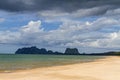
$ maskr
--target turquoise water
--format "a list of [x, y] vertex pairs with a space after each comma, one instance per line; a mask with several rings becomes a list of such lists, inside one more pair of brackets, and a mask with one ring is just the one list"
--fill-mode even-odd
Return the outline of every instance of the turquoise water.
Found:
[[21, 70], [26, 69], [38, 68], [43, 67], [57, 66], [62, 65], [72, 64], [79, 63], [88, 62], [93, 61], [97, 59], [104, 58], [100, 56], [79, 56], [75, 55], [77, 56], [73, 55], [0, 55], [0, 72], [7, 71]]

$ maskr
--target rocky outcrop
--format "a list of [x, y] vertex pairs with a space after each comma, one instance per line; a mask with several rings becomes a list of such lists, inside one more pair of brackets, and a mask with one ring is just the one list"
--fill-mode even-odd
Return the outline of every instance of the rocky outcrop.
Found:
[[76, 48], [66, 48], [65, 53], [57, 52], [58, 51], [54, 52], [51, 50], [47, 50], [44, 48], [42, 48], [40, 49], [35, 46], [31, 46], [33, 47], [26, 47], [18, 49], [15, 53], [16, 54], [41, 54], [46, 55], [44, 54], [51, 55], [80, 55], [78, 49]]
[[77, 48], [68, 48], [66, 49], [64, 54], [67, 55], [79, 55], [80, 54]]
[[120, 56], [120, 52], [113, 52], [115, 51], [111, 52], [97, 53], [85, 54], [87, 53], [81, 54], [80, 54], [77, 48], [66, 48], [65, 53], [57, 52], [58, 51], [54, 52], [51, 50], [47, 50], [44, 48], [42, 48], [40, 49], [35, 46], [31, 46], [33, 47], [26, 47], [18, 49], [15, 53], [16, 54], [36, 54], [49, 55], [91, 55], [96, 56], [94, 55], [99, 56], [115, 56], [113, 55], [118, 56], [116, 55]]
[[52, 54], [61, 55], [64, 53], [56, 52], [51, 51], [53, 50], [48, 50], [48, 51], [44, 48], [42, 48], [40, 49], [34, 46], [32, 47], [21, 48], [16, 51], [15, 54], [43, 54], [43, 55], [45, 54], [54, 55]]

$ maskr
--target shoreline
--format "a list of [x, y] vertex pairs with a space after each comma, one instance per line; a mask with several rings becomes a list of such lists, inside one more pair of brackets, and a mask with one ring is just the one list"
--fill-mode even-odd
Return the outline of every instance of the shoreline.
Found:
[[11, 56], [3, 55], [1, 56], [0, 57], [1, 60], [0, 65], [0, 73], [10, 73], [22, 70], [28, 70], [32, 69], [41, 68], [54, 67], [61, 66], [70, 65], [77, 64], [81, 63], [79, 64], [90, 62], [92, 62], [99, 59], [106, 58], [103, 56], [75, 56], [77, 55], [66, 56], [60, 55], [62, 56], [54, 55], [50, 56], [46, 55], [19, 55]]
[[0, 80], [120, 80], [120, 57], [115, 56], [113, 56], [107, 57], [106, 58], [97, 60], [93, 62], [83, 63], [81, 65], [81, 63], [69, 65], [65, 65], [49, 67], [41, 68], [26, 70], [22, 70], [11, 73], [0, 73]]

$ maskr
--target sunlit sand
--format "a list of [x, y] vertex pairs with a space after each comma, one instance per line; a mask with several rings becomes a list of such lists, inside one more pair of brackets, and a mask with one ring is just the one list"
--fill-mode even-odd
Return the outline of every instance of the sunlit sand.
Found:
[[18, 71], [10, 73], [8, 72], [4, 73], [0, 73], [0, 80], [120, 80], [120, 57], [105, 57], [107, 58], [97, 60], [93, 62], [83, 63], [74, 64], [70, 65], [49, 67], [47, 68], [41, 68], [28, 70]]

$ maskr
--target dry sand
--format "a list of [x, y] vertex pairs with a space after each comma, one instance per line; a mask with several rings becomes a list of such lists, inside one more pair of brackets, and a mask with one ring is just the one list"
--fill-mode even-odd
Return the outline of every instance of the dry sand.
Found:
[[19, 71], [11, 73], [0, 73], [0, 80], [120, 80], [120, 57], [107, 57], [107, 58], [99, 60], [94, 61], [96, 62], [82, 63], [82, 64], [80, 63], [71, 65], [59, 66], [52, 67], [46, 68], [42, 68], [29, 70]]

